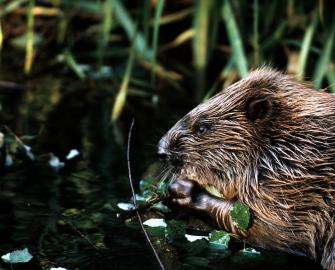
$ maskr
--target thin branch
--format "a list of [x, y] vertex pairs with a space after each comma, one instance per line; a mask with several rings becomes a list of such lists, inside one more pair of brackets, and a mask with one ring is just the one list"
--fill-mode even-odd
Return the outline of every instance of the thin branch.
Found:
[[133, 119], [130, 127], [128, 136], [127, 153], [127, 159], [128, 173], [131, 190], [133, 197], [133, 203], [135, 207], [137, 217], [143, 232], [145, 236], [147, 241], [151, 248], [162, 270], [164, 270], [165, 269], [163, 264], [161, 260], [158, 255], [158, 254], [153, 245], [144, 227], [141, 217], [137, 208], [136, 197], [132, 179], [131, 169], [130, 158], [130, 147], [132, 131], [134, 124], [134, 119]]

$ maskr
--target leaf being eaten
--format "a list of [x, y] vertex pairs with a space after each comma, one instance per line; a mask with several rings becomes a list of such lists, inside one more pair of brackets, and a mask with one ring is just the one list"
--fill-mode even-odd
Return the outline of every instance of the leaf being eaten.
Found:
[[239, 200], [237, 200], [234, 204], [234, 205], [231, 211], [231, 216], [236, 223], [237, 223], [238, 227], [242, 229], [242, 230], [246, 230], [248, 228], [250, 220], [250, 211], [249, 207]]
[[205, 186], [206, 191], [210, 193], [212, 195], [219, 198], [224, 198], [224, 197], [219, 191], [216, 187], [212, 186]]

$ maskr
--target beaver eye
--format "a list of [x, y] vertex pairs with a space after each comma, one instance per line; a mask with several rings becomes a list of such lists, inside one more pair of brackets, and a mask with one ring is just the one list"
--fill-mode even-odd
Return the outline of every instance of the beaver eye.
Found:
[[208, 131], [208, 126], [205, 124], [201, 123], [197, 125], [196, 126], [195, 130], [198, 135], [202, 135]]

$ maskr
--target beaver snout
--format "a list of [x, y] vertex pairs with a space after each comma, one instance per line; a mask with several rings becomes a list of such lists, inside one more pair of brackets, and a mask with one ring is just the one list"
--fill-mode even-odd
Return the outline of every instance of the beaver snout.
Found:
[[176, 143], [174, 142], [166, 135], [159, 141], [157, 154], [158, 158], [161, 162], [165, 162], [169, 163], [174, 166], [180, 166], [182, 163], [182, 159], [180, 151], [176, 148]]

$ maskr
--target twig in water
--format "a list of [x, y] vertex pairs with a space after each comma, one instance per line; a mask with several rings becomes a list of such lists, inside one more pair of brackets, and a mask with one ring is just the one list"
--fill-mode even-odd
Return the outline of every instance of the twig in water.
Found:
[[129, 180], [132, 194], [133, 198], [133, 203], [135, 207], [137, 217], [143, 232], [145, 236], [147, 241], [151, 248], [162, 270], [164, 270], [165, 269], [163, 264], [161, 260], [158, 255], [158, 254], [153, 245], [145, 229], [140, 215], [138, 209], [136, 201], [136, 197], [132, 179], [131, 169], [130, 158], [130, 146], [132, 131], [134, 124], [134, 119], [133, 119], [130, 127], [128, 135], [127, 154], [127, 163]]

